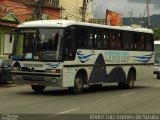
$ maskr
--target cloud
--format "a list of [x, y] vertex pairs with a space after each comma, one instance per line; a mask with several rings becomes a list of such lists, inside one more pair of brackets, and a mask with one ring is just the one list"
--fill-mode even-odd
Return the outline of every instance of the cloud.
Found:
[[136, 3], [134, 2], [139, 3], [146, 3], [146, 0], [126, 0], [129, 2]]
[[[160, 9], [160, 0], [150, 0], [150, 4], [154, 6], [155, 9]], [[142, 3], [146, 4], [146, 0], [126, 0], [131, 3], [137, 2], [135, 3]]]
[[[133, 13], [133, 17], [137, 17], [144, 14], [146, 6], [146, 0], [94, 0], [95, 8], [95, 17], [100, 18], [105, 18], [105, 13], [106, 9], [107, 9], [123, 14], [124, 17], [129, 17], [129, 16], [127, 12], [128, 11], [132, 11]], [[151, 0], [150, 7], [149, 5], [150, 9], [150, 13], [151, 15], [154, 14], [160, 13], [160, 0]]]

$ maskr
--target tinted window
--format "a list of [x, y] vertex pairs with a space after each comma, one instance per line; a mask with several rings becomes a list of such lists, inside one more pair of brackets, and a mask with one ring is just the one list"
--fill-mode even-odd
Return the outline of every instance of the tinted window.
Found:
[[120, 31], [111, 31], [110, 34], [110, 41], [109, 45], [111, 49], [118, 49], [122, 48], [122, 44], [121, 35]]
[[144, 50], [145, 40], [144, 42], [145, 37], [144, 39], [144, 34], [140, 33], [136, 33], [135, 36], [135, 49], [140, 50]]
[[103, 48], [107, 49], [109, 44], [109, 35], [108, 31], [105, 31], [102, 37], [103, 41]]
[[93, 31], [89, 31], [87, 37], [87, 47], [88, 49], [92, 49], [95, 48], [96, 39], [97, 35], [95, 35]]
[[[97, 45], [96, 43], [97, 49], [104, 49], [105, 47], [106, 46], [107, 46], [108, 43], [107, 42], [105, 36], [106, 38], [105, 31], [98, 31], [100, 32], [97, 31], [96, 37]], [[106, 47], [106, 48], [107, 48], [108, 47]]]
[[153, 38], [151, 34], [145, 34], [145, 49], [148, 50], [152, 50], [153, 48], [153, 39], [151, 38]]
[[124, 31], [123, 36], [123, 48], [125, 49], [132, 50], [134, 47], [133, 34], [134, 33], [130, 32]]
[[86, 48], [86, 32], [85, 28], [78, 28], [76, 31], [76, 44], [77, 48]]

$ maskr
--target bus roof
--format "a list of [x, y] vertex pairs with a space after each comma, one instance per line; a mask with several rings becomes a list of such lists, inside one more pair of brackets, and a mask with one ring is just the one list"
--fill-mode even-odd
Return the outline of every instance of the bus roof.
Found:
[[160, 44], [160, 40], [156, 40], [155, 39], [154, 44]]
[[59, 28], [66, 27], [73, 25], [78, 25], [92, 27], [106, 28], [111, 29], [121, 30], [132, 31], [142, 32], [147, 33], [152, 33], [153, 35], [153, 31], [151, 29], [143, 28], [138, 28], [127, 26], [114, 26], [106, 25], [96, 24], [90, 23], [80, 22], [68, 20], [36, 20], [38, 21], [33, 21], [25, 22], [19, 25], [18, 24], [18, 28], [35, 27], [55, 27]]

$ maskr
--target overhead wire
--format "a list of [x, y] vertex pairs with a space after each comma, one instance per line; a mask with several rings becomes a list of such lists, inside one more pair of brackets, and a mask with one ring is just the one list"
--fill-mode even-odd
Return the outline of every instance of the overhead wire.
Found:
[[73, 17], [77, 19], [81, 19], [81, 18], [70, 13], [66, 12], [65, 11], [66, 15]]
[[[79, 17], [74, 15], [67, 12], [66, 12], [68, 16], [70, 16], [76, 18], [76, 20], [81, 21], [83, 19]], [[87, 22], [87, 20], [84, 21]]]

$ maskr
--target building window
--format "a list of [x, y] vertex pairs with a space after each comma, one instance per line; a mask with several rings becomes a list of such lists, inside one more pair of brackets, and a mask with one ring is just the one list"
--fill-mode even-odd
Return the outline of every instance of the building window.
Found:
[[10, 42], [10, 34], [4, 34], [4, 51], [3, 49], [5, 55], [6, 54], [11, 54], [12, 52], [13, 44], [14, 36], [12, 42]]

